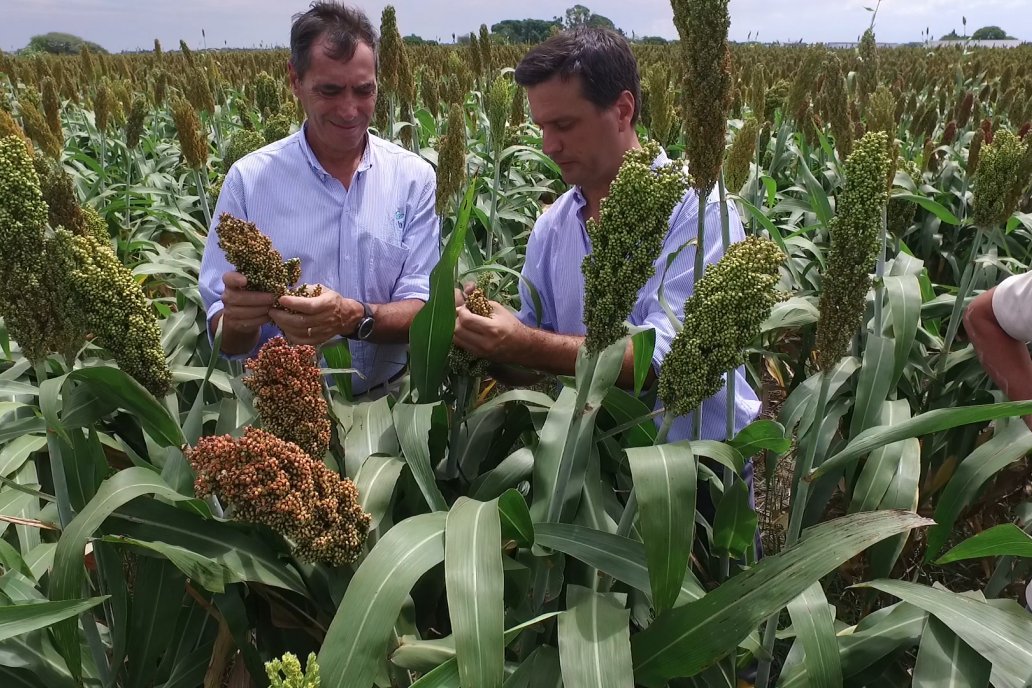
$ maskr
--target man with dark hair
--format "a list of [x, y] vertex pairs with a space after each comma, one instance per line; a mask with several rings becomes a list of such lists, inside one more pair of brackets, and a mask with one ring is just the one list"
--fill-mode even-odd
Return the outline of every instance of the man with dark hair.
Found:
[[[523, 276], [537, 288], [542, 303], [539, 323], [528, 288], [521, 282], [522, 309], [515, 316], [496, 303], [491, 318], [480, 317], [459, 306], [454, 344], [494, 363], [571, 376], [586, 332], [583, 320], [584, 288], [581, 264], [591, 249], [585, 223], [588, 218], [598, 218], [600, 205], [618, 171], [625, 152], [640, 146], [635, 127], [639, 111], [640, 81], [637, 64], [624, 37], [605, 29], [582, 28], [557, 34], [530, 51], [515, 69], [515, 80], [526, 88], [532, 117], [541, 130], [543, 150], [559, 167], [570, 188], [538, 219], [528, 243]], [[654, 380], [676, 332], [657, 296], [662, 280], [665, 300], [680, 320], [694, 281], [694, 247], [699, 209], [697, 194], [688, 191], [672, 213], [662, 253], [655, 263], [656, 273], [641, 290], [628, 321], [633, 325], [655, 328], [657, 337], [649, 380]], [[704, 205], [706, 263], [716, 262], [723, 255], [719, 198], [715, 190]], [[724, 439], [726, 432], [726, 387], [701, 405], [703, 438]], [[740, 368], [736, 374], [736, 432], [753, 420], [760, 407]], [[691, 416], [676, 419], [669, 435], [671, 441], [691, 437]], [[633, 387], [633, 351], [628, 346], [618, 384]], [[733, 241], [745, 236], [733, 203], [727, 207]], [[667, 266], [667, 259], [684, 246], [675, 259]], [[669, 161], [661, 152], [656, 165]]]
[[271, 294], [246, 290], [246, 280], [227, 261], [212, 226], [202, 261], [200, 287], [212, 335], [221, 322], [223, 354], [248, 355], [271, 336], [281, 332], [291, 343], [317, 346], [337, 337], [350, 337], [353, 364], [360, 374], [353, 381], [355, 393], [362, 393], [399, 376], [405, 367], [408, 331], [414, 316], [429, 297], [429, 273], [439, 258], [439, 221], [434, 211], [436, 181], [432, 166], [420, 157], [368, 132], [377, 97], [377, 32], [362, 11], [333, 2], [314, 2], [308, 11], [293, 17], [288, 73], [293, 92], [304, 108], [307, 119], [299, 131], [238, 160], [226, 175], [214, 214], [215, 223], [223, 212], [254, 223], [285, 258], [300, 257], [303, 283], [323, 285], [322, 295], [312, 298], [284, 296], [277, 301]]

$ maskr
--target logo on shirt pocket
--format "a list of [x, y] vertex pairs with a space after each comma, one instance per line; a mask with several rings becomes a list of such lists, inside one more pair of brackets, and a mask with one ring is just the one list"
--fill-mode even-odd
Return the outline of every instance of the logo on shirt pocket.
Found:
[[400, 208], [395, 211], [394, 216], [394, 220], [396, 225], [399, 230], [403, 229], [405, 217], [405, 212]]

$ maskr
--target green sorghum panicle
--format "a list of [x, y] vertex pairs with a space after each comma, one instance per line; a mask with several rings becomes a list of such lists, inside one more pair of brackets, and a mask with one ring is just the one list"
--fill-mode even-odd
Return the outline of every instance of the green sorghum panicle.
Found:
[[679, 163], [673, 162], [653, 169], [652, 165], [661, 150], [656, 142], [647, 142], [642, 148], [627, 150], [618, 173], [601, 205], [598, 220], [588, 219], [587, 232], [591, 242], [591, 250], [582, 263], [585, 285], [584, 320], [587, 331], [586, 345], [589, 352], [600, 352], [628, 333], [624, 322], [630, 313], [639, 291], [655, 273], [655, 262], [660, 254], [672, 211], [683, 197], [688, 180]]
[[12, 136], [16, 137], [22, 141], [29, 155], [33, 157], [35, 150], [31, 141], [22, 128], [8, 111], [0, 108], [0, 139]]
[[486, 96], [486, 108], [490, 129], [492, 145], [496, 157], [500, 154], [504, 146], [507, 120], [512, 103], [514, 87], [513, 83], [507, 76], [500, 76], [491, 83]]
[[868, 131], [882, 131], [888, 134], [889, 143], [894, 142], [897, 126], [897, 120], [895, 116], [896, 101], [889, 88], [880, 84], [867, 102], [866, 121]]
[[674, 105], [674, 98], [675, 94], [670, 84], [669, 70], [663, 63], [655, 63], [646, 71], [645, 80], [645, 88], [648, 95], [649, 112], [648, 117], [648, 126], [650, 138], [658, 142], [662, 145], [669, 141], [675, 118]]
[[435, 119], [438, 116], [441, 99], [437, 77], [434, 73], [429, 70], [424, 68], [420, 73], [419, 86], [419, 92], [422, 103]]
[[467, 143], [464, 111], [458, 103], [452, 103], [449, 109], [446, 133], [440, 144], [437, 173], [436, 208], [438, 215], [443, 216], [449, 211], [453, 197], [461, 191], [466, 178], [466, 155]]
[[839, 58], [832, 53], [825, 58], [822, 87], [820, 97], [820, 112], [825, 121], [829, 123], [835, 139], [835, 145], [840, 157], [845, 158], [850, 155], [854, 139], [854, 133], [845, 82]]
[[126, 138], [126, 144], [129, 149], [135, 149], [139, 144], [144, 128], [144, 122], [147, 112], [147, 100], [142, 94], [134, 94], [127, 119], [125, 128]]
[[862, 325], [867, 293], [870, 287], [870, 273], [881, 245], [882, 217], [887, 199], [886, 179], [890, 163], [887, 151], [887, 140], [884, 132], [869, 132], [857, 142], [845, 165], [845, 187], [837, 201], [836, 214], [829, 228], [831, 243], [819, 301], [820, 314], [817, 331], [818, 362], [821, 369], [828, 370], [846, 353], [850, 340]]
[[821, 45], [815, 45], [808, 49], [805, 56], [798, 68], [786, 98], [785, 109], [787, 115], [799, 120], [799, 116], [810, 97], [821, 71], [821, 66], [826, 54], [825, 48]]
[[735, 193], [740, 191], [748, 179], [750, 171], [750, 166], [754, 160], [755, 148], [760, 125], [756, 119], [749, 117], [744, 123], [742, 127], [736, 134], [728, 151], [724, 167], [725, 184], [728, 190]]
[[254, 404], [264, 429], [284, 440], [292, 442], [314, 458], [321, 459], [329, 448], [330, 424], [327, 405], [322, 393], [322, 378], [316, 362], [316, 348], [306, 345], [292, 346], [281, 335], [270, 339], [262, 346], [256, 357], [247, 361], [244, 368], [251, 373], [243, 378], [243, 382], [254, 395]]
[[197, 113], [192, 105], [180, 96], [173, 100], [172, 107], [173, 118], [182, 153], [189, 167], [202, 170], [206, 166], [208, 158], [208, 142]]
[[339, 566], [353, 562], [360, 554], [368, 532], [371, 516], [362, 510], [355, 484], [327, 467], [322, 460], [311, 457], [296, 445], [259, 428], [248, 427], [240, 439], [228, 435], [201, 437], [194, 448], [186, 448], [185, 453], [196, 474], [194, 489], [198, 497], [216, 494], [233, 508], [233, 517], [239, 520], [268, 526], [292, 540], [296, 555], [307, 561]]
[[241, 129], [234, 132], [228, 140], [221, 163], [221, 167], [223, 174], [227, 173], [234, 163], [246, 155], [266, 145], [265, 137], [260, 133], [253, 130]]
[[763, 113], [765, 121], [773, 123], [777, 110], [784, 112], [785, 104], [790, 85], [785, 79], [779, 79], [770, 86], [767, 90], [765, 96]]
[[984, 145], [981, 150], [974, 186], [972, 219], [975, 225], [987, 229], [1004, 223], [1013, 214], [1024, 186], [1028, 183], [1028, 179], [1021, 176], [1027, 144], [1007, 129], [1000, 129], [993, 133], [991, 143]]
[[111, 120], [114, 115], [114, 111], [117, 106], [116, 96], [107, 81], [106, 79], [98, 86], [94, 101], [94, 108], [95, 120], [98, 131], [102, 134], [106, 134], [110, 125]]
[[861, 39], [858, 50], [859, 56], [859, 63], [856, 75], [856, 93], [859, 106], [862, 112], [866, 107], [869, 96], [873, 93], [878, 82], [878, 71], [879, 67], [876, 40], [872, 29], [868, 28], [864, 33]]
[[267, 72], [262, 71], [255, 78], [255, 104], [259, 111], [265, 116], [278, 114], [280, 109], [281, 102], [280, 98], [281, 90], [279, 82]]
[[267, 118], [264, 123], [262, 133], [266, 144], [275, 142], [284, 138], [290, 134], [291, 126], [291, 119], [289, 115], [282, 112]]
[[743, 364], [745, 347], [759, 336], [761, 324], [769, 317], [771, 307], [783, 297], [776, 288], [779, 278], [779, 269], [785, 256], [773, 241], [755, 236], [731, 245], [719, 261], [707, 269], [684, 306], [684, 323], [663, 362], [659, 378], [659, 393], [668, 411], [680, 416], [692, 411], [724, 386], [724, 372]]
[[767, 90], [763, 66], [760, 64], [754, 65], [751, 83], [749, 91], [749, 105], [753, 116], [759, 120], [766, 118], [765, 110]]
[[680, 43], [684, 64], [684, 115], [685, 155], [692, 177], [692, 185], [704, 198], [716, 183], [724, 153], [726, 123], [732, 95], [730, 56], [727, 40], [729, 25], [728, 0], [672, 0], [674, 22], [680, 35]]
[[481, 55], [481, 63], [483, 72], [486, 78], [490, 79], [493, 73], [493, 61], [491, 43], [489, 32], [486, 24], [481, 24], [479, 30], [479, 37], [478, 44]]
[[308, 656], [305, 671], [302, 671], [300, 662], [296, 656], [291, 653], [287, 652], [283, 656], [266, 663], [265, 667], [270, 683], [270, 688], [321, 688], [321, 681], [316, 654], [312, 651]]

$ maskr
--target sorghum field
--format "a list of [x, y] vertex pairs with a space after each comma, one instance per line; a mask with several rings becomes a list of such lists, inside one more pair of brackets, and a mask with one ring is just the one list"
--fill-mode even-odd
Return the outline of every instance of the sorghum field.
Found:
[[[436, 164], [443, 247], [430, 301], [411, 329], [410, 373], [398, 398], [351, 400], [346, 343], [313, 350], [273, 343], [245, 365], [212, 355], [197, 285], [199, 263], [223, 173], [244, 154], [297, 130], [303, 116], [285, 81], [286, 52], [154, 52], [134, 55], [0, 56], [0, 680], [13, 688], [200, 686], [735, 687], [736, 673], [756, 669], [758, 686], [1028, 686], [1032, 677], [1032, 615], [1021, 606], [1032, 550], [1032, 435], [1019, 418], [1032, 403], [1007, 403], [987, 379], [963, 333], [964, 302], [1032, 262], [1031, 49], [877, 49], [869, 30], [857, 50], [727, 44], [726, 1], [674, 2], [680, 44], [635, 47], [645, 82], [642, 132], [688, 166], [693, 193], [717, 188], [736, 206], [752, 237], [700, 277], [657, 390], [625, 391], [613, 385], [628, 335], [646, 364], [654, 341], [648, 332], [622, 334], [617, 303], [645, 283], [633, 237], [656, 229], [646, 212], [634, 226], [604, 213], [587, 281], [590, 331], [575, 377], [531, 388], [504, 388], [451, 346], [454, 286], [477, 279], [487, 297], [514, 306], [527, 239], [536, 218], [566, 187], [546, 156], [510, 70], [529, 47], [495, 43], [485, 29], [462, 47], [403, 45], [390, 7], [385, 12], [376, 131]], [[762, 418], [728, 441], [665, 442], [667, 420], [722, 387], [721, 373], [743, 363], [764, 404]], [[665, 181], [630, 159], [608, 202], [617, 209]], [[757, 466], [757, 508], [751, 509], [741, 471], [750, 456]], [[718, 505], [711, 523], [695, 512], [701, 490]], [[753, 550], [759, 526], [765, 555]]]

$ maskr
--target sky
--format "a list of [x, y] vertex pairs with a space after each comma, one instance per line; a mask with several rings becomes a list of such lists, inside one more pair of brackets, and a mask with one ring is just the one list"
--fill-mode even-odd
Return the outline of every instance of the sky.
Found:
[[[191, 48], [283, 46], [287, 44], [291, 16], [308, 8], [309, 0], [59, 0], [0, 0], [0, 48], [8, 52], [24, 47], [33, 35], [54, 31], [73, 33], [115, 52], [152, 47], [156, 37], [166, 49], [175, 49], [183, 38]], [[878, 0], [730, 0], [731, 40], [829, 42], [854, 41], [869, 26], [871, 14], [866, 8]], [[882, 0], [874, 28], [879, 42], [920, 41], [927, 27], [934, 39], [953, 30], [962, 33], [965, 14], [969, 32], [984, 25], [998, 25], [1016, 37], [1032, 42], [1032, 0]], [[453, 34], [465, 34], [504, 19], [551, 19], [577, 3], [573, 0], [522, 0], [516, 6], [483, 0], [356, 0], [377, 26], [384, 5], [394, 4], [400, 32], [449, 43]], [[579, 0], [593, 12], [607, 17], [627, 33], [676, 38], [670, 0]]]

